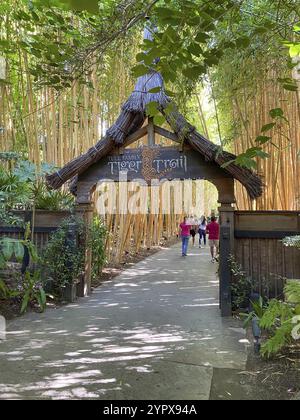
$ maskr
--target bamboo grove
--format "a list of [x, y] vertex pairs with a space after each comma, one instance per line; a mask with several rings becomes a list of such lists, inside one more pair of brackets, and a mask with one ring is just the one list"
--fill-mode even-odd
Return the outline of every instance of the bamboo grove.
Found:
[[[136, 63], [136, 55], [140, 50], [143, 23], [139, 23], [111, 42], [100, 53], [97, 49], [88, 55], [84, 66], [80, 63], [80, 76], [69, 80], [72, 52], [78, 41], [78, 34], [87, 31], [86, 36], [76, 51], [86, 48], [100, 19], [91, 24], [89, 15], [55, 10], [57, 22], [51, 23], [51, 14], [30, 11], [24, 1], [14, 2], [19, 8], [18, 19], [10, 7], [0, 6], [2, 18], [0, 24], [0, 151], [16, 151], [37, 164], [48, 162], [60, 167], [81, 154], [98, 141], [119, 114], [121, 105], [135, 86], [131, 69]], [[300, 113], [299, 92], [294, 89], [287, 90], [282, 86], [289, 83], [293, 69], [287, 65], [288, 53], [281, 40], [291, 36], [287, 29], [284, 35], [273, 37], [263, 32], [256, 45], [244, 45], [242, 51], [232, 50], [198, 80], [186, 80], [180, 76], [168, 82], [189, 119], [206, 137], [239, 155], [257, 144], [255, 140], [263, 127], [270, 122], [270, 110], [281, 109], [284, 116], [268, 134], [271, 139], [263, 148], [270, 156], [266, 159], [256, 159], [258, 171], [266, 186], [264, 194], [254, 202], [250, 202], [243, 188], [237, 184], [236, 189], [237, 208], [242, 209], [255, 208], [259, 210], [275, 209], [296, 210], [300, 201], [299, 170], [300, 135], [298, 130]], [[126, 215], [117, 212], [114, 216], [106, 214], [105, 219], [108, 230], [107, 249], [108, 259], [120, 262], [128, 252], [137, 252], [142, 248], [160, 244], [163, 237], [169, 238], [176, 235], [180, 215], [167, 216], [160, 213], [154, 216]], [[221, 38], [230, 26], [233, 34], [254, 23], [255, 13], [247, 15], [237, 23], [231, 21], [234, 12], [227, 21], [223, 17], [217, 37]], [[287, 28], [297, 21], [296, 7], [292, 1], [281, 2], [277, 11]], [[57, 43], [65, 44], [65, 57], [58, 57], [59, 62], [55, 66], [56, 49], [44, 43], [42, 54], [37, 45], [45, 41], [45, 24]], [[203, 206], [197, 216], [216, 208], [216, 190], [205, 182]], [[49, 71], [49, 80], [42, 84], [48, 74], [45, 66], [42, 74], [36, 74], [39, 62], [47, 55], [47, 48], [54, 49], [49, 58], [53, 65]], [[128, 20], [144, 11], [142, 2], [129, 2]], [[270, 1], [256, 1], [255, 12], [267, 15]], [[60, 65], [62, 69], [62, 74], [55, 73]], [[107, 27], [113, 23], [107, 18]], [[293, 78], [293, 86], [299, 82]], [[244, 10], [250, 7], [247, 1]], [[116, 17], [111, 11], [111, 20]]]

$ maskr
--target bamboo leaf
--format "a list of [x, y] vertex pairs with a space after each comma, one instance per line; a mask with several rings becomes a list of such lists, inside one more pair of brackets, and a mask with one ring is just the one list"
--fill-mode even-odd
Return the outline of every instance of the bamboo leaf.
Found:
[[261, 130], [262, 133], [269, 131], [275, 127], [276, 125], [276, 123], [271, 123], [264, 125]]
[[282, 109], [280, 108], [276, 108], [271, 110], [270, 111], [269, 113], [272, 118], [282, 118], [284, 115], [284, 113]]
[[259, 144], [261, 144], [261, 145], [266, 143], [270, 141], [271, 139], [271, 137], [267, 136], [258, 136], [255, 141]]
[[147, 92], [151, 93], [155, 94], [153, 93], [159, 93], [161, 91], [161, 87], [157, 86], [159, 87], [155, 87], [151, 89]]

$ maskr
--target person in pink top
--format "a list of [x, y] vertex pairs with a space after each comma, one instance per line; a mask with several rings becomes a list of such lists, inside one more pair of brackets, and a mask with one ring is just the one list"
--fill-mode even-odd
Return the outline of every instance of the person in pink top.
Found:
[[191, 224], [188, 223], [188, 221], [187, 217], [185, 217], [183, 222], [180, 225], [180, 234], [182, 241], [182, 255], [183, 257], [187, 256], [187, 253], [190, 236]]
[[[211, 222], [207, 225], [206, 230], [209, 236], [209, 244], [213, 263], [215, 262], [219, 253], [219, 244], [220, 226], [217, 222], [216, 217], [213, 216], [211, 219]], [[215, 253], [216, 250], [216, 255]]]

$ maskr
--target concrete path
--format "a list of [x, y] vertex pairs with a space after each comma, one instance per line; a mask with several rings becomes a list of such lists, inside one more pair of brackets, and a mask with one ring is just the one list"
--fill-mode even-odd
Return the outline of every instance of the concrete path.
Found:
[[180, 257], [180, 244], [171, 248], [163, 250], [127, 270], [95, 291], [91, 297], [80, 299], [77, 303], [54, 310], [48, 310], [43, 314], [29, 314], [9, 324], [6, 342], [0, 342], [0, 399], [172, 399], [186, 399], [205, 400], [209, 399], [214, 369], [233, 369], [244, 370], [246, 361], [245, 334], [238, 322], [232, 319], [221, 319], [218, 302], [218, 283], [215, 272], [218, 266], [211, 264], [208, 250], [191, 249], [188, 258]]

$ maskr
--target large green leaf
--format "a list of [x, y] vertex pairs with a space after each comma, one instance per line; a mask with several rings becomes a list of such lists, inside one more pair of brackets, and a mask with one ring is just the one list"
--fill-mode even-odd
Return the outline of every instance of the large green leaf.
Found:
[[199, 78], [201, 76], [199, 75], [205, 74], [206, 70], [206, 67], [202, 65], [198, 65], [196, 66], [188, 67], [183, 70], [183, 74], [189, 79], [194, 80]]
[[149, 71], [148, 67], [147, 67], [143, 64], [139, 64], [134, 67], [133, 68], [132, 70], [135, 77], [139, 77], [144, 75], [148, 73]]
[[16, 241], [14, 245], [14, 254], [18, 262], [22, 262], [22, 261], [24, 257], [24, 248], [23, 244], [19, 241]]
[[99, 13], [99, 11], [98, 0], [83, 0], [85, 1], [79, 0], [61, 0], [62, 3], [66, 3], [68, 7], [75, 10], [86, 11], [91, 12], [89, 13], [95, 14]]
[[5, 259], [8, 261], [11, 259], [14, 253], [14, 241], [8, 238], [6, 238], [1, 241], [0, 245], [2, 253]]

